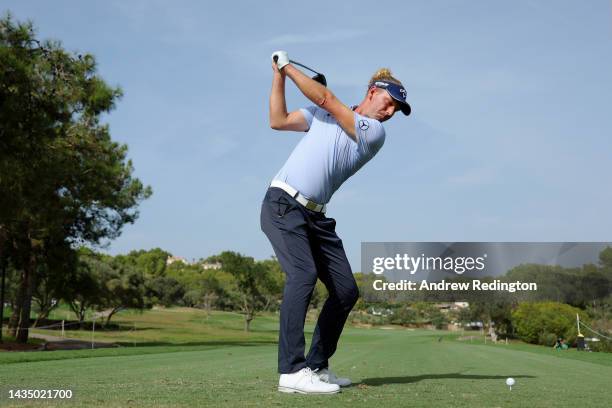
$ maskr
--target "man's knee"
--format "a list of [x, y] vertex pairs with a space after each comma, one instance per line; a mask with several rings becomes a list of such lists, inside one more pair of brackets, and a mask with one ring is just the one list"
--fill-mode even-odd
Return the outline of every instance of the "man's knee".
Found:
[[310, 292], [314, 290], [318, 278], [317, 275], [316, 270], [307, 268], [296, 270], [292, 269], [292, 267], [289, 267], [285, 270], [284, 268], [286, 278], [285, 281], [285, 286], [286, 288], [290, 287], [299, 290], [306, 290]]
[[354, 285], [340, 294], [339, 299], [342, 306], [345, 311], [350, 311], [353, 307], [357, 301], [359, 297], [359, 293], [358, 286]]

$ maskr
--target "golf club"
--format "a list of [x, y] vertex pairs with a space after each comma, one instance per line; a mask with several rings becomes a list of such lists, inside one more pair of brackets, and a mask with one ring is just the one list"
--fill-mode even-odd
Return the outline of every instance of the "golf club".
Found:
[[[316, 74], [316, 75], [311, 78], [324, 86], [327, 86], [327, 82], [325, 77], [323, 74], [316, 71], [298, 62], [293, 60], [289, 60], [289, 62], [302, 67]], [[276, 55], [273, 60], [276, 62], [278, 58]]]

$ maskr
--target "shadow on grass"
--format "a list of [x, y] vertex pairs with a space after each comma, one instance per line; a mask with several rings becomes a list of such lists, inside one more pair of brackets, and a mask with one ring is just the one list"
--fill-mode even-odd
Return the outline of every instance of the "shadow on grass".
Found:
[[254, 340], [246, 341], [228, 340], [226, 341], [217, 340], [213, 341], [189, 342], [182, 343], [162, 342], [158, 341], [146, 342], [116, 342], [114, 343], [122, 347], [158, 347], [162, 346], [173, 347], [186, 347], [209, 346], [213, 347], [226, 346], [257, 346], [273, 344], [277, 344], [277, 340]]
[[400, 384], [413, 383], [425, 380], [436, 379], [448, 379], [471, 380], [481, 380], [494, 379], [496, 380], [505, 379], [509, 377], [518, 378], [535, 378], [534, 376], [526, 375], [475, 375], [456, 373], [446, 373], [444, 374], [430, 374], [415, 376], [389, 377], [366, 378], [361, 380], [361, 383], [370, 386], [379, 386], [387, 384]]

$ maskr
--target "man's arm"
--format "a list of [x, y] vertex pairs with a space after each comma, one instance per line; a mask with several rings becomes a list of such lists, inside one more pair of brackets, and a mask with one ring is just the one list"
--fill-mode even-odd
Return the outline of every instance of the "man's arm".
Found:
[[270, 102], [269, 119], [271, 128], [277, 130], [307, 131], [309, 126], [304, 116], [299, 110], [289, 113], [287, 111], [285, 97], [285, 73], [278, 70], [275, 63], [273, 63], [273, 78], [272, 89], [270, 95]]
[[345, 105], [326, 87], [304, 74], [292, 65], [288, 63], [282, 70], [296, 85], [306, 97], [318, 106], [324, 109], [333, 115], [343, 129], [351, 138], [357, 142], [355, 130], [355, 124], [354, 113], [349, 107]]

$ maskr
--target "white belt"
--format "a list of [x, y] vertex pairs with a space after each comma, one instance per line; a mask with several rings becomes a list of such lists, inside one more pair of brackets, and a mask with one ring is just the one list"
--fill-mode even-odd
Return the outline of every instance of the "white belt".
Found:
[[308, 209], [317, 212], [325, 213], [326, 209], [326, 205], [317, 203], [308, 199], [291, 186], [284, 182], [279, 180], [273, 180], [270, 185], [270, 187], [275, 187], [280, 188], [286, 192], [302, 205]]

